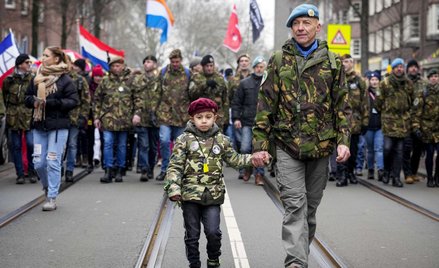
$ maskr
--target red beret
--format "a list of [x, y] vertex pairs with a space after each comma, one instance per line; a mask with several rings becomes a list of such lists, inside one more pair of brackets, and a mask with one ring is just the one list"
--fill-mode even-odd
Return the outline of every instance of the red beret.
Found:
[[216, 114], [218, 110], [218, 106], [217, 105], [213, 100], [206, 98], [199, 98], [191, 103], [188, 109], [188, 113], [190, 116], [194, 116], [195, 114], [203, 112], [210, 111]]

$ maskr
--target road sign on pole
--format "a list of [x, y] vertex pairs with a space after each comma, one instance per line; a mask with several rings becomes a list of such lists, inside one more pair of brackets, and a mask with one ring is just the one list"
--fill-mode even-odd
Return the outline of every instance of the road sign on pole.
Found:
[[331, 51], [337, 54], [341, 55], [346, 54], [350, 54], [351, 32], [351, 26], [346, 24], [330, 24], [328, 25], [327, 34], [327, 41], [330, 52]]

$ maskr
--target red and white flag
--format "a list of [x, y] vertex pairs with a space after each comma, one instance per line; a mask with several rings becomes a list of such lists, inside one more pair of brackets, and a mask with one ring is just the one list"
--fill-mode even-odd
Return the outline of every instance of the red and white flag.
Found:
[[242, 39], [239, 28], [238, 23], [238, 18], [236, 10], [236, 5], [233, 5], [233, 8], [232, 13], [230, 17], [226, 34], [225, 38], [223, 42], [223, 45], [228, 48], [235, 53], [239, 51], [240, 48], [242, 43]]

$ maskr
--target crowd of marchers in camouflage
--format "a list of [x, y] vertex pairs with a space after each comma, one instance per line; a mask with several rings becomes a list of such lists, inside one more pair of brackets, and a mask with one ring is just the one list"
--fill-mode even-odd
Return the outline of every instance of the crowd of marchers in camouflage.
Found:
[[[70, 130], [64, 158], [66, 162], [63, 174], [67, 182], [72, 182], [74, 167], [86, 167], [90, 172], [101, 164], [106, 174], [99, 180], [103, 183], [122, 182], [127, 170], [133, 170], [133, 163], [137, 163], [135, 171], [140, 174], [140, 181], [144, 182], [154, 178], [154, 166], [161, 165], [160, 171], [155, 178], [160, 181], [164, 180], [174, 140], [184, 131], [188, 119], [187, 108], [191, 102], [203, 96], [214, 100], [219, 107], [217, 125], [231, 140], [235, 149], [248, 151], [248, 139], [240, 122], [250, 113], [254, 119], [256, 112], [257, 95], [253, 105], [248, 103], [248, 95], [235, 95], [236, 91], [259, 90], [260, 82], [249, 89], [245, 89], [245, 79], [251, 78], [252, 70], [259, 64], [265, 69], [266, 61], [252, 62], [250, 55], [243, 54], [238, 57], [236, 70], [229, 69], [218, 71], [214, 57], [208, 54], [202, 58], [193, 58], [188, 69], [182, 65], [183, 55], [178, 48], [169, 53], [169, 63], [160, 70], [155, 55], [147, 55], [143, 61], [144, 70], [140, 71], [127, 67], [123, 58], [112, 58], [109, 62], [110, 70], [106, 74], [99, 65], [92, 67], [82, 58], [73, 62], [70, 76], [76, 87], [80, 101], [79, 106], [70, 112]], [[438, 151], [439, 135], [439, 111], [437, 107], [439, 96], [438, 70], [431, 69], [425, 79], [420, 74], [421, 67], [415, 59], [404, 63], [403, 59], [396, 58], [391, 65], [392, 71], [386, 75], [377, 70], [364, 72], [364, 78], [353, 69], [354, 61], [350, 55], [343, 55], [341, 59], [346, 75], [346, 86], [350, 108], [349, 117], [351, 158], [345, 163], [336, 163], [334, 153], [330, 162], [329, 181], [336, 180], [336, 186], [345, 186], [357, 183], [358, 176], [362, 176], [362, 168], [367, 169], [367, 179], [377, 179], [387, 185], [390, 181], [394, 187], [402, 187], [400, 172], [404, 174], [403, 182], [410, 185], [423, 179], [418, 173], [421, 156], [425, 151], [425, 163], [428, 187], [439, 187], [439, 167], [437, 157], [433, 166], [434, 153]], [[13, 159], [17, 173], [16, 184], [23, 184], [27, 179], [34, 184], [37, 177], [33, 169], [32, 158], [33, 145], [30, 125], [32, 110], [24, 106], [24, 94], [33, 76], [30, 59], [25, 53], [16, 58], [15, 72], [4, 81], [0, 105], [0, 117], [5, 115]], [[247, 181], [258, 173], [248, 169], [240, 170], [238, 178]], [[318, 130], [303, 125], [304, 129], [296, 129], [302, 132]], [[22, 146], [28, 147], [26, 156], [22, 155]], [[251, 130], [255, 121], [245, 124]], [[258, 176], [256, 185], [264, 185]], [[21, 143], [22, 136], [26, 137], [26, 144]], [[239, 110], [250, 105], [254, 108]]]

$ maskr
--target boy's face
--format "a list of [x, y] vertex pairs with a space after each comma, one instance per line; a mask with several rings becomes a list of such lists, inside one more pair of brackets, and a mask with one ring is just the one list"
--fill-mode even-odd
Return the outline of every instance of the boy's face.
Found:
[[193, 117], [191, 117], [192, 122], [195, 124], [196, 128], [203, 132], [205, 132], [212, 128], [217, 118], [217, 115], [212, 112], [208, 111], [204, 112], [203, 112], [195, 114]]

